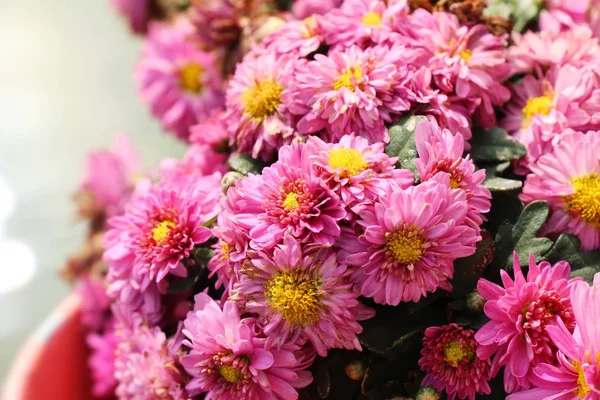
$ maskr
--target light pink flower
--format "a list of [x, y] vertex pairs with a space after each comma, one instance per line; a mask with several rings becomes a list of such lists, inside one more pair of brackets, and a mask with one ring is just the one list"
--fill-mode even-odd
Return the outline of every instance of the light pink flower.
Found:
[[514, 262], [514, 281], [504, 269], [500, 271], [504, 288], [482, 278], [478, 283], [477, 290], [486, 300], [484, 311], [490, 321], [476, 333], [475, 338], [480, 345], [477, 351], [478, 356], [484, 360], [493, 356], [491, 373], [494, 377], [504, 365], [504, 386], [507, 394], [529, 387], [533, 368], [541, 363], [554, 363], [557, 349], [556, 344], [549, 339], [548, 328], [556, 324], [556, 315], [573, 331], [575, 324], [575, 320], [569, 297], [569, 291], [573, 281], [569, 280], [570, 266], [566, 261], [557, 262], [554, 266], [547, 262], [536, 264], [535, 257], [531, 254], [527, 278], [523, 275], [516, 252]]
[[361, 346], [356, 335], [363, 330], [357, 321], [370, 318], [375, 314], [360, 303], [349, 279], [350, 272], [345, 265], [337, 262], [337, 253], [325, 247], [311, 252], [310, 245], [302, 245], [291, 236], [286, 234], [283, 244], [275, 248], [272, 255], [262, 252], [251, 257], [251, 265], [245, 266], [240, 270], [241, 278], [235, 284], [230, 297], [238, 302], [244, 312], [256, 314], [261, 322], [269, 344], [280, 346], [289, 340], [294, 341], [300, 337], [310, 340], [319, 355], [325, 357], [329, 348], [341, 348], [361, 350]]
[[114, 394], [117, 383], [115, 376], [115, 368], [116, 350], [121, 338], [116, 334], [114, 326], [110, 326], [104, 333], [91, 333], [87, 335], [86, 342], [90, 349], [90, 354], [88, 360], [88, 365], [92, 379], [92, 394], [98, 398], [106, 398]]
[[459, 132], [455, 136], [447, 129], [441, 130], [435, 121], [422, 121], [417, 127], [415, 133], [416, 146], [419, 156], [416, 161], [416, 166], [419, 172], [421, 183], [435, 178], [442, 174], [449, 174], [449, 184], [451, 188], [465, 191], [469, 208], [467, 218], [475, 229], [479, 231], [479, 227], [485, 219], [482, 215], [490, 211], [491, 203], [491, 192], [482, 185], [486, 175], [484, 170], [475, 170], [475, 165], [468, 155], [463, 158], [465, 140]]
[[449, 400], [454, 400], [454, 398], [475, 400], [477, 394], [490, 394], [491, 390], [488, 383], [490, 376], [490, 359], [480, 359], [477, 355], [478, 344], [473, 337], [475, 332], [471, 329], [461, 327], [456, 324], [450, 324], [439, 327], [429, 327], [425, 332], [419, 365], [423, 371], [427, 373], [421, 384], [423, 386], [431, 386], [439, 391], [446, 390]]
[[136, 33], [142, 34], [146, 32], [151, 16], [151, 12], [153, 0], [110, 0], [111, 5], [126, 19], [130, 27], [130, 29]]
[[207, 294], [201, 293], [195, 296], [195, 309], [185, 318], [183, 334], [187, 337], [183, 344], [191, 349], [189, 353], [181, 358], [181, 363], [192, 378], [186, 387], [191, 396], [206, 393], [206, 400], [228, 400], [251, 399], [278, 400], [298, 400], [297, 389], [307, 386], [312, 380], [311, 372], [304, 370], [309, 367], [314, 358], [314, 352], [307, 351], [301, 346], [301, 342], [286, 342], [278, 348], [268, 348], [253, 319], [241, 319], [239, 309], [235, 302], [229, 301], [225, 302], [222, 309]]
[[160, 171], [163, 184], [166, 182], [176, 182], [177, 185], [182, 186], [199, 184], [202, 177], [214, 174], [224, 174], [228, 170], [225, 164], [227, 156], [223, 153], [216, 153], [210, 145], [205, 144], [203, 145], [194, 145], [189, 147], [186, 152], [182, 161], [170, 158], [160, 161]]
[[339, 244], [344, 250], [342, 257], [350, 265], [355, 267], [353, 277], [362, 295], [373, 298], [375, 302], [382, 304], [397, 305], [402, 301], [417, 301], [428, 293], [439, 289], [451, 290], [450, 281], [454, 272], [454, 260], [475, 253], [475, 243], [481, 239], [475, 229], [467, 224], [466, 217], [469, 210], [466, 191], [450, 189], [449, 178], [446, 174], [438, 180], [425, 182], [404, 190], [390, 189], [373, 205], [363, 210], [357, 222], [363, 229], [359, 237], [353, 232], [346, 231]]
[[343, 0], [297, 0], [293, 2], [292, 8], [292, 12], [295, 17], [299, 19], [303, 19], [308, 18], [315, 15], [320, 15], [325, 14], [330, 11], [338, 7], [342, 4]]
[[218, 109], [211, 114], [211, 116], [203, 120], [190, 128], [190, 136], [189, 140], [192, 145], [203, 145], [208, 144], [216, 151], [224, 151], [227, 147], [229, 138], [226, 125], [224, 119], [224, 109]]
[[276, 56], [273, 52], [258, 56], [250, 52], [237, 66], [235, 74], [231, 79], [227, 91], [225, 122], [228, 127], [230, 136], [230, 144], [238, 151], [242, 153], [251, 153], [254, 158], [272, 159], [276, 154], [277, 149], [286, 144], [290, 143], [295, 136], [293, 118], [289, 112], [283, 94], [285, 90], [294, 86], [294, 59], [290, 56]]
[[328, 55], [316, 54], [313, 61], [299, 64], [296, 75], [296, 82], [290, 93], [292, 99], [289, 106], [290, 110], [301, 117], [297, 127], [298, 131], [305, 134], [314, 133], [326, 128], [328, 135], [328, 141], [337, 142], [346, 133], [366, 137], [370, 142], [389, 141], [389, 136], [384, 122], [392, 122], [392, 114], [400, 114], [410, 108], [406, 86], [408, 71], [406, 64], [410, 59], [410, 50], [397, 46], [390, 48], [386, 46], [373, 46], [364, 51], [355, 46], [345, 50], [331, 50]]
[[526, 203], [538, 200], [548, 201], [551, 211], [550, 217], [539, 234], [571, 233], [578, 236], [583, 250], [600, 249], [600, 131], [591, 131], [586, 134], [579, 132], [572, 132], [565, 134], [560, 144], [553, 149], [550, 153], [543, 156], [534, 164], [530, 165], [532, 173], [527, 176], [520, 198]]
[[235, 187], [229, 188], [227, 195], [228, 200], [226, 209], [235, 216], [236, 221], [247, 231], [254, 249], [266, 249], [271, 248], [282, 240], [284, 234], [288, 233], [304, 243], [316, 243], [327, 246], [333, 245], [340, 232], [338, 222], [346, 216], [346, 212], [337, 195], [329, 189], [325, 181], [313, 174], [311, 156], [316, 151], [311, 144], [295, 144], [282, 147], [279, 152], [279, 161], [271, 166], [263, 169], [262, 175], [250, 175], [241, 180]]
[[200, 47], [208, 51], [217, 49], [221, 50], [235, 46], [239, 41], [242, 30], [240, 23], [240, 16], [233, 1], [227, 0], [196, 0], [191, 2], [187, 15], [195, 28], [192, 33], [193, 37], [198, 43]]
[[[294, 20], [286, 22], [284, 26], [265, 38], [255, 50], [257, 52], [263, 54], [274, 52], [277, 56], [290, 55], [297, 57], [305, 57], [316, 51], [323, 43], [321, 24], [322, 17], [319, 15], [313, 15], [301, 20]], [[322, 1], [318, 3], [327, 3]], [[297, 4], [302, 2], [295, 2]]]
[[105, 283], [99, 279], [92, 278], [86, 275], [79, 278], [75, 291], [81, 300], [81, 314], [80, 319], [83, 326], [87, 329], [93, 331], [100, 331], [104, 329], [108, 323], [111, 300], [106, 292], [107, 289]]
[[597, 324], [600, 307], [600, 274], [596, 274], [592, 287], [584, 281], [575, 282], [571, 287], [570, 296], [577, 325], [574, 332], [565, 325], [562, 320], [558, 319], [556, 325], [547, 327], [549, 337], [558, 349], [557, 355], [558, 363], [548, 364], [544, 363], [536, 366], [530, 380], [536, 388], [511, 395], [507, 400], [526, 400], [530, 399], [551, 400], [600, 400], [600, 367], [598, 361], [600, 357], [600, 331]]
[[195, 29], [185, 20], [181, 19], [169, 24], [164, 23], [152, 25], [142, 52], [141, 59], [136, 68], [135, 77], [140, 88], [140, 94], [144, 102], [150, 106], [152, 114], [160, 120], [165, 130], [175, 133], [179, 138], [187, 140], [189, 136], [189, 129], [201, 120], [210, 116], [211, 112], [224, 104], [224, 96], [222, 88], [222, 80], [216, 58], [213, 54], [201, 51], [188, 37]]
[[562, 30], [569, 30], [585, 23], [588, 19], [588, 11], [593, 7], [593, 3], [597, 3], [597, 0], [545, 0], [546, 9], [541, 11], [539, 22], [541, 31], [546, 31], [559, 32]]

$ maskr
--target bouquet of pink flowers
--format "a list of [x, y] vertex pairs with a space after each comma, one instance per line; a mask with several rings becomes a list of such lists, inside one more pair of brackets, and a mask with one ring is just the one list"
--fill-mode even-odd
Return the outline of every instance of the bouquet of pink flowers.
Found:
[[63, 270], [83, 299], [82, 322], [87, 331], [94, 394], [99, 398], [150, 400], [441, 399], [444, 392], [448, 399], [600, 399], [600, 274], [600, 203], [600, 3], [595, 0], [500, 1], [468, 0], [192, 0], [112, 0], [134, 31], [146, 37], [135, 75], [142, 99], [167, 132], [190, 144], [183, 160], [165, 159], [156, 169], [146, 168], [125, 136], [117, 136], [114, 148], [90, 154], [87, 177], [76, 197], [80, 214], [91, 221], [89, 239]]

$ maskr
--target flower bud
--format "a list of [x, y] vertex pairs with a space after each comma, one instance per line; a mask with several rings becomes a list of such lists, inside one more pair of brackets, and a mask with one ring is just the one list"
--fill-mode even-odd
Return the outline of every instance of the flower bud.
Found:
[[363, 379], [366, 370], [364, 361], [357, 360], [353, 361], [346, 365], [345, 370], [346, 375], [352, 380], [359, 381]]
[[223, 177], [221, 181], [221, 187], [222, 191], [226, 194], [229, 187], [230, 187], [234, 186], [236, 181], [244, 177], [244, 175], [239, 172], [235, 171], [228, 171]]
[[486, 301], [477, 291], [473, 291], [466, 296], [466, 305], [468, 310], [475, 312], [480, 312], [482, 311]]
[[419, 389], [416, 396], [416, 400], [440, 400], [442, 397], [441, 393], [436, 390], [432, 387], [431, 386], [427, 386]]

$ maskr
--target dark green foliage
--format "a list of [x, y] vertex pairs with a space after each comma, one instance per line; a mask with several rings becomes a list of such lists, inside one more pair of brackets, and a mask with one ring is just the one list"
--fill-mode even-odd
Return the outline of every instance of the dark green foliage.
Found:
[[417, 152], [415, 142], [415, 137], [414, 132], [419, 122], [426, 120], [426, 118], [422, 116], [408, 116], [403, 118], [397, 123], [393, 125], [389, 128], [390, 141], [385, 150], [386, 154], [392, 157], [398, 157], [397, 167], [411, 170], [416, 178], [418, 174], [415, 165], [415, 160], [417, 156]]

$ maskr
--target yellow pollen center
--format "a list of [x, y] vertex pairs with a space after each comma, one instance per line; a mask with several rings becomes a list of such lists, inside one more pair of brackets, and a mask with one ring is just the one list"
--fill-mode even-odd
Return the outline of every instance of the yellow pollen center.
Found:
[[296, 210], [299, 206], [298, 198], [298, 194], [294, 192], [289, 192], [286, 196], [283, 202], [283, 207], [288, 211], [292, 211]]
[[172, 228], [176, 227], [176, 222], [169, 220], [165, 220], [156, 225], [152, 230], [152, 237], [156, 243], [160, 243], [168, 237], [170, 232]]
[[347, 68], [342, 71], [342, 73], [334, 83], [332, 88], [335, 90], [339, 90], [343, 87], [345, 87], [353, 91], [354, 91], [356, 86], [362, 78], [362, 69], [359, 65], [355, 67]]
[[420, 260], [424, 252], [423, 247], [423, 238], [414, 230], [399, 230], [395, 232], [387, 232], [386, 235], [387, 247], [397, 262], [401, 264], [413, 264]]
[[318, 278], [308, 275], [305, 271], [297, 270], [281, 272], [265, 283], [265, 295], [267, 304], [280, 313], [284, 320], [292, 326], [298, 328], [304, 328], [312, 325], [319, 320], [319, 312], [322, 307], [319, 291], [320, 291], [320, 284]]
[[226, 260], [229, 260], [230, 258], [231, 247], [228, 242], [222, 241], [221, 244], [221, 252], [223, 256]]
[[585, 373], [582, 367], [580, 362], [574, 361], [572, 364], [578, 374], [578, 378], [577, 381], [578, 387], [576, 391], [578, 397], [582, 399], [586, 397], [586, 396], [591, 390], [587, 383], [585, 376]]
[[455, 178], [451, 178], [450, 181], [450, 186], [452, 189], [456, 189], [460, 187], [460, 181]]
[[524, 117], [523, 126], [524, 128], [528, 127], [530, 123], [532, 118], [537, 115], [548, 115], [551, 111], [553, 107], [553, 98], [548, 95], [541, 95], [543, 96], [529, 98], [525, 106], [522, 110], [522, 113]]
[[459, 363], [465, 359], [465, 358], [471, 360], [474, 354], [466, 345], [462, 344], [455, 340], [453, 340], [444, 346], [444, 360], [450, 365], [455, 368], [457, 367]]
[[302, 34], [305, 39], [307, 39], [311, 38], [315, 36], [315, 29], [316, 25], [315, 20], [313, 16], [311, 16], [306, 18], [302, 21], [304, 22], [301, 29], [302, 30]]
[[179, 70], [179, 74], [180, 84], [181, 88], [189, 92], [196, 94], [202, 91], [203, 85], [200, 79], [203, 74], [205, 70], [201, 65], [194, 63], [190, 63], [185, 65]]
[[577, 215], [590, 224], [600, 227], [600, 176], [593, 174], [577, 177], [570, 180], [575, 193], [566, 197], [566, 203], [570, 212]]
[[472, 56], [472, 51], [469, 49], [465, 49], [467, 50], [463, 50], [460, 54], [461, 60], [462, 58], [465, 62], [469, 62]]
[[380, 26], [382, 21], [382, 17], [381, 14], [374, 12], [370, 11], [364, 15], [362, 19], [362, 23], [367, 26], [375, 26], [379, 27]]
[[220, 367], [219, 365], [219, 371], [220, 375], [228, 382], [231, 383], [236, 383], [243, 379], [243, 375], [241, 371], [232, 366], [225, 365], [221, 365]]
[[340, 174], [345, 177], [350, 176], [354, 176], [368, 168], [368, 163], [362, 153], [356, 149], [342, 148], [329, 150], [328, 156], [329, 164], [332, 168], [345, 170]]
[[252, 86], [244, 90], [242, 94], [242, 97], [244, 105], [244, 113], [249, 114], [254, 120], [261, 121], [273, 115], [277, 112], [277, 108], [282, 102], [281, 98], [284, 88], [280, 83], [273, 79], [263, 79], [265, 80], [258, 81]]

